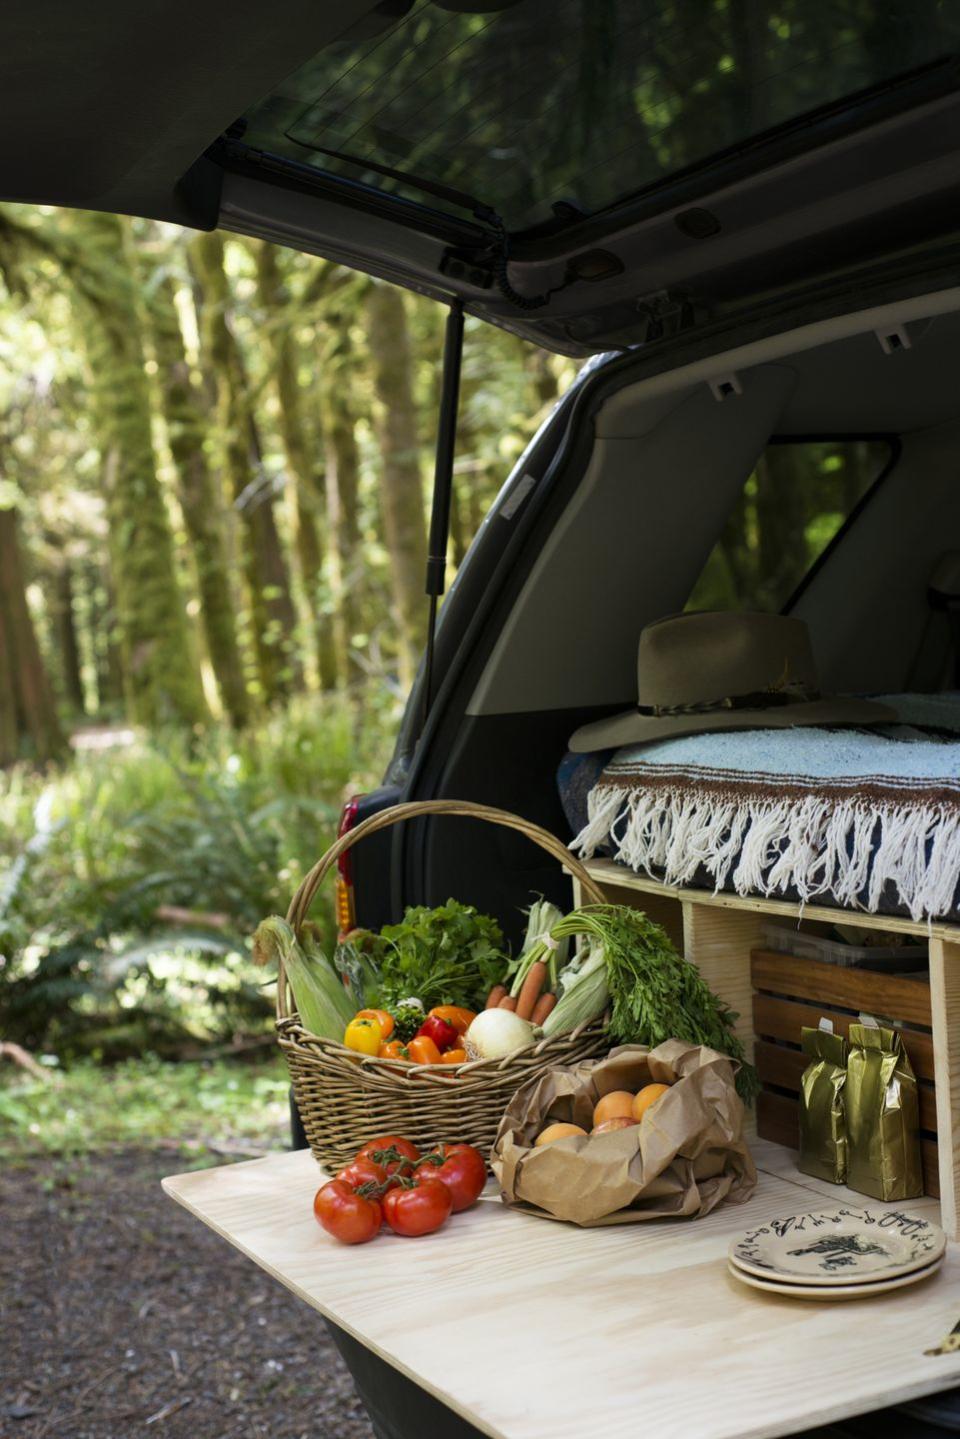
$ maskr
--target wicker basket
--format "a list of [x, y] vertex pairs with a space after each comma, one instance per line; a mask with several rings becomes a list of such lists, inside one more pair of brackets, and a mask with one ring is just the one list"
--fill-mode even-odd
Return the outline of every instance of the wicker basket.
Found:
[[[318, 1163], [335, 1169], [350, 1161], [362, 1144], [387, 1133], [402, 1134], [423, 1148], [445, 1141], [469, 1142], [488, 1154], [509, 1098], [521, 1084], [548, 1067], [571, 1064], [603, 1053], [609, 1046], [602, 1023], [596, 1022], [562, 1036], [547, 1039], [499, 1060], [481, 1060], [446, 1067], [423, 1066], [359, 1055], [338, 1042], [308, 1034], [300, 1022], [283, 968], [277, 983], [277, 1028], [307, 1139]], [[406, 803], [379, 812], [337, 840], [303, 880], [292, 901], [286, 918], [298, 934], [320, 884], [341, 854], [368, 835], [408, 819], [434, 815], [470, 817], [520, 831], [563, 864], [579, 881], [586, 899], [602, 903], [603, 894], [562, 842], [545, 830], [509, 812], [469, 802], [438, 800]]]

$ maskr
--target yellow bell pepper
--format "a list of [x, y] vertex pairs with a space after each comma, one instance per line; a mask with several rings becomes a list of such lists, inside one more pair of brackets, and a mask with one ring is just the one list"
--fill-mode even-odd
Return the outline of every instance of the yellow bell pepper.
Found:
[[343, 1041], [346, 1047], [363, 1054], [376, 1056], [383, 1041], [383, 1029], [376, 1020], [364, 1017], [356, 1017], [346, 1027]]

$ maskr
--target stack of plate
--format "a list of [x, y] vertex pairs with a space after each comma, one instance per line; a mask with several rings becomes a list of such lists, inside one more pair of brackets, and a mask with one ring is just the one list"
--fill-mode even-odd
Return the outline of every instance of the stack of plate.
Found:
[[774, 1220], [751, 1230], [732, 1242], [728, 1255], [730, 1271], [742, 1284], [795, 1299], [838, 1300], [861, 1298], [919, 1283], [937, 1271], [943, 1262], [946, 1240], [939, 1226], [922, 1217], [897, 1211], [844, 1208], [798, 1214]]

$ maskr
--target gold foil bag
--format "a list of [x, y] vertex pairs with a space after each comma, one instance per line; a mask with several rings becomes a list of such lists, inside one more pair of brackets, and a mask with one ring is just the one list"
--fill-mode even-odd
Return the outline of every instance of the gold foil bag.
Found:
[[847, 1166], [847, 1148], [843, 1093], [846, 1077], [846, 1042], [843, 1036], [833, 1033], [832, 1029], [803, 1027], [801, 1034], [802, 1050], [811, 1061], [802, 1075], [800, 1101], [800, 1148], [798, 1166], [801, 1171], [827, 1181], [837, 1183], [845, 1183]]
[[859, 1023], [849, 1026], [849, 1050], [844, 1098], [847, 1134], [847, 1183], [854, 1189], [884, 1201], [909, 1199], [923, 1194], [919, 1136], [919, 1110], [916, 1080], [896, 1029]]

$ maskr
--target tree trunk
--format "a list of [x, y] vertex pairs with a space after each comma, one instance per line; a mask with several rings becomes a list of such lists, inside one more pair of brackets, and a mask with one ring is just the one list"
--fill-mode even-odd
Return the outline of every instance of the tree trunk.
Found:
[[73, 569], [70, 559], [64, 555], [56, 579], [56, 603], [55, 618], [57, 639], [62, 671], [64, 696], [71, 710], [78, 715], [82, 715], [85, 709], [85, 700], [74, 601], [74, 580]]
[[16, 681], [13, 656], [9, 649], [5, 614], [0, 612], [0, 767], [12, 764], [20, 755], [20, 730], [16, 700]]
[[399, 628], [399, 668], [402, 684], [410, 687], [425, 638], [426, 602], [424, 592], [426, 545], [423, 490], [416, 430], [416, 417], [412, 386], [412, 357], [407, 317], [401, 290], [384, 283], [373, 283], [368, 290], [366, 309], [375, 388], [378, 401], [377, 432], [382, 459], [381, 506]]
[[318, 530], [323, 524], [325, 485], [322, 460], [310, 440], [303, 410], [303, 394], [298, 377], [297, 348], [291, 320], [284, 315], [290, 305], [290, 294], [281, 271], [276, 247], [266, 242], [257, 245], [256, 258], [260, 304], [265, 317], [264, 333], [272, 351], [274, 379], [278, 398], [281, 439], [294, 488], [295, 514], [295, 541], [302, 586], [309, 609], [316, 648], [317, 670], [322, 690], [333, 689], [336, 684], [336, 663], [331, 617], [324, 599], [323, 555]]
[[124, 669], [124, 685], [131, 718], [150, 727], [169, 722], [195, 723], [206, 715], [197, 666], [189, 644], [185, 610], [176, 577], [171, 529], [158, 478], [152, 441], [150, 393], [146, 373], [134, 273], [127, 254], [121, 221], [114, 215], [79, 211], [71, 222], [82, 245], [72, 275], [94, 321], [81, 326], [93, 376], [94, 407], [102, 459], [109, 528], [108, 545], [114, 582]]
[[148, 288], [149, 311], [161, 399], [169, 446], [179, 480], [180, 501], [195, 560], [203, 626], [211, 662], [226, 713], [234, 726], [241, 727], [249, 720], [249, 703], [235, 621], [236, 607], [232, 591], [223, 534], [225, 522], [219, 489], [207, 459], [208, 411], [203, 391], [189, 364], [176, 307], [176, 290], [172, 277], [155, 264]]
[[218, 231], [198, 235], [191, 244], [191, 258], [201, 294], [201, 318], [206, 362], [215, 374], [226, 469], [234, 505], [242, 521], [244, 540], [244, 570], [247, 581], [253, 639], [262, 695], [268, 703], [291, 692], [296, 674], [292, 650], [295, 616], [288, 576], [275, 519], [274, 500], [263, 472], [261, 444], [242, 354], [228, 320], [231, 296], [224, 264], [224, 242]]
[[324, 397], [326, 507], [330, 587], [333, 599], [333, 627], [338, 673], [349, 685], [363, 676], [351, 642], [359, 627], [360, 594], [362, 569], [359, 553], [358, 491], [359, 475], [359, 455], [355, 433], [356, 422], [349, 385], [353, 355], [346, 316], [331, 312], [327, 322], [338, 338], [330, 374]]
[[41, 760], [48, 760], [60, 754], [65, 746], [56, 711], [52, 689], [44, 666], [26, 597], [26, 584], [17, 530], [16, 511], [11, 508], [0, 508], [0, 678], [5, 694], [0, 709], [0, 762], [9, 763], [17, 757], [21, 740], [26, 740], [34, 755]]

